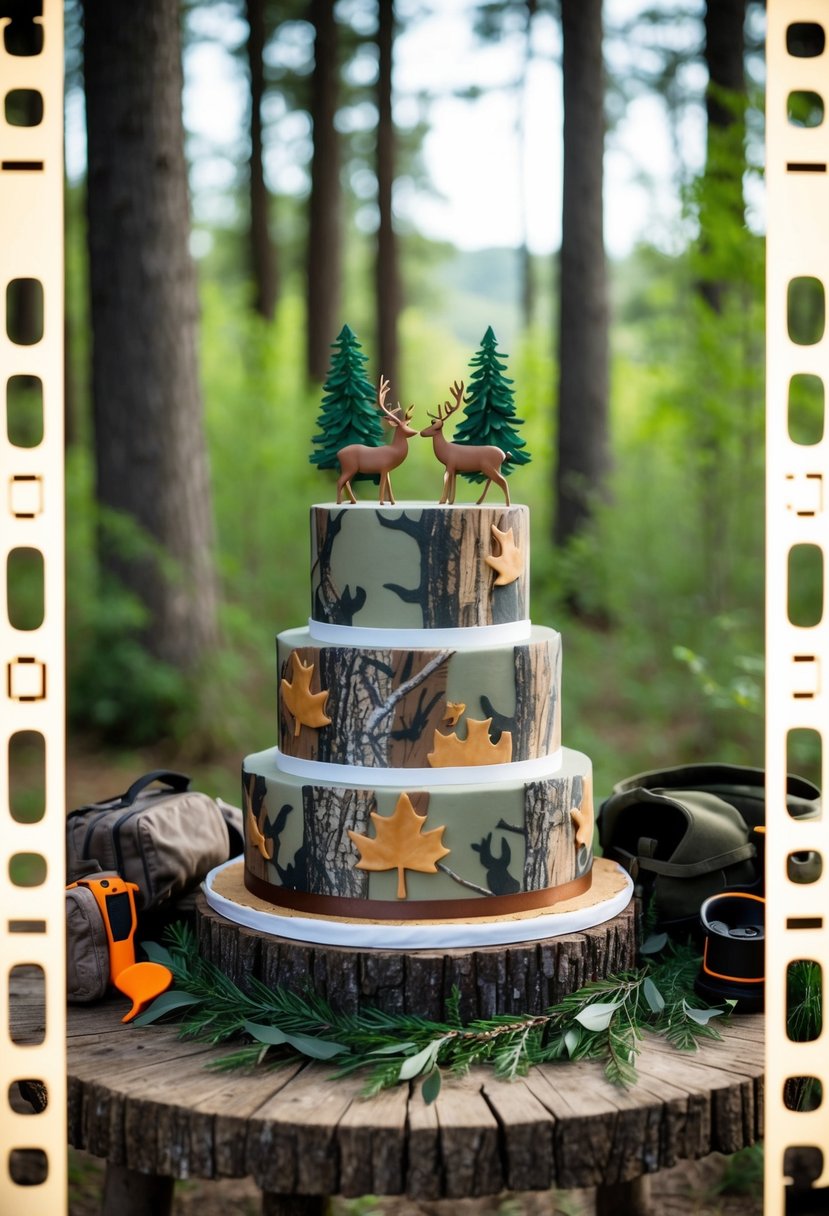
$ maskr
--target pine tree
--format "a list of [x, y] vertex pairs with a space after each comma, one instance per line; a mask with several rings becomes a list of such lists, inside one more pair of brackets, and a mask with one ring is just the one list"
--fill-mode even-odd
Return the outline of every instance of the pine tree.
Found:
[[345, 324], [333, 346], [335, 350], [323, 390], [322, 410], [317, 420], [320, 433], [314, 436], [312, 441], [316, 449], [310, 456], [311, 463], [322, 469], [338, 469], [337, 452], [349, 444], [359, 443], [372, 447], [383, 445], [384, 437], [375, 389], [365, 376], [364, 368], [367, 360], [353, 331]]
[[[518, 435], [517, 427], [523, 424], [523, 420], [515, 416], [513, 381], [503, 374], [506, 368], [505, 356], [499, 356], [496, 337], [490, 325], [483, 337], [479, 351], [470, 361], [473, 371], [465, 400], [464, 416], [453, 436], [453, 442], [466, 445], [493, 445], [508, 453], [509, 459], [502, 467], [502, 473], [508, 476], [514, 466], [529, 463], [531, 456], [525, 451], [526, 441]], [[468, 481], [480, 483], [486, 479], [481, 473], [462, 473]]]

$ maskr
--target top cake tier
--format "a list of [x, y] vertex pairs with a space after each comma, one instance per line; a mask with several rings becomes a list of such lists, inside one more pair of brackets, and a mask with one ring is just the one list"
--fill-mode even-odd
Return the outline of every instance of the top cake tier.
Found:
[[311, 507], [312, 623], [375, 629], [440, 629], [503, 625], [529, 621], [529, 513], [526, 506], [416, 503], [402, 503], [395, 506], [367, 502], [344, 506], [322, 503]]

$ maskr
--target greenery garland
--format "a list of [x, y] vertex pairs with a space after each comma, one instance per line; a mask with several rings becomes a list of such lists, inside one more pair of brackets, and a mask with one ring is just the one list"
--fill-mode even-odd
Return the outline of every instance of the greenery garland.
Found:
[[431, 1103], [440, 1091], [441, 1068], [459, 1076], [476, 1064], [490, 1064], [499, 1078], [512, 1079], [525, 1074], [531, 1066], [561, 1059], [602, 1059], [608, 1079], [623, 1086], [636, 1082], [636, 1060], [645, 1029], [662, 1036], [679, 1050], [693, 1050], [701, 1039], [721, 1038], [712, 1020], [730, 1010], [702, 1007], [692, 990], [700, 959], [691, 947], [668, 943], [665, 934], [649, 939], [641, 949], [646, 958], [640, 970], [623, 972], [589, 983], [540, 1015], [502, 1015], [463, 1023], [459, 1010], [460, 992], [453, 988], [444, 1022], [368, 1008], [355, 1013], [338, 1013], [315, 993], [272, 989], [251, 977], [246, 992], [241, 989], [210, 962], [200, 957], [192, 930], [180, 924], [167, 930], [167, 948], [151, 942], [143, 946], [149, 958], [171, 968], [175, 984], [134, 1021], [144, 1026], [170, 1014], [181, 1019], [180, 1036], [214, 1044], [245, 1037], [248, 1041], [212, 1065], [219, 1069], [251, 1068], [265, 1061], [271, 1065], [298, 1055], [335, 1063], [338, 1077], [366, 1069], [366, 1096], [401, 1082], [422, 1077], [422, 1096]]

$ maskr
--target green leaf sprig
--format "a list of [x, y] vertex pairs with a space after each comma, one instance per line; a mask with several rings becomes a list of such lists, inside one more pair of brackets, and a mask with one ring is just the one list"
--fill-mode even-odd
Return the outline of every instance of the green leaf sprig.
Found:
[[146, 1025], [171, 1014], [180, 1020], [180, 1036], [214, 1044], [243, 1038], [240, 1046], [213, 1066], [224, 1069], [281, 1063], [298, 1055], [334, 1062], [338, 1077], [366, 1070], [366, 1096], [396, 1084], [421, 1079], [424, 1100], [433, 1102], [440, 1090], [442, 1071], [462, 1076], [472, 1065], [489, 1064], [497, 1077], [510, 1080], [525, 1074], [534, 1065], [562, 1059], [603, 1059], [607, 1077], [614, 1083], [631, 1086], [636, 1080], [636, 1061], [645, 1029], [663, 1036], [678, 1049], [693, 1050], [701, 1039], [720, 1038], [713, 1020], [727, 1011], [699, 1006], [692, 985], [700, 961], [691, 948], [667, 943], [663, 936], [644, 943], [644, 967], [589, 983], [540, 1015], [499, 1015], [464, 1023], [460, 1015], [460, 994], [455, 988], [447, 1004], [445, 1022], [373, 1009], [341, 1014], [311, 990], [301, 993], [266, 986], [253, 977], [244, 992], [214, 965], [199, 956], [193, 932], [181, 925], [168, 930], [168, 948], [151, 943], [144, 946], [149, 958], [171, 968], [175, 986], [156, 1000], [133, 1024]]

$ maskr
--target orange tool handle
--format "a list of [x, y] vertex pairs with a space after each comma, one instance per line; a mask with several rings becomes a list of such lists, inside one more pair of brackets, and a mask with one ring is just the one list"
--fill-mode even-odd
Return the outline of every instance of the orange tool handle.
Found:
[[85, 877], [69, 886], [85, 886], [93, 893], [102, 915], [108, 942], [111, 983], [127, 967], [135, 964], [134, 937], [137, 921], [134, 893], [139, 890], [138, 885], [124, 880], [117, 876], [108, 876], [103, 878]]

